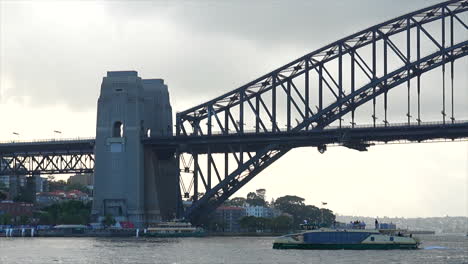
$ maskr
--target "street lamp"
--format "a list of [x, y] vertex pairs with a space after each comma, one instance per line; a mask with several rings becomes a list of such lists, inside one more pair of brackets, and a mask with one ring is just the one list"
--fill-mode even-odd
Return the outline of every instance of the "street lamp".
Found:
[[[323, 210], [323, 209], [322, 207], [321, 214], [321, 225], [325, 224], [324, 223]], [[322, 206], [328, 205], [327, 204], [327, 202], [323, 202], [322, 200], [321, 204], [322, 202]]]
[[58, 134], [62, 134], [62, 132], [57, 130], [52, 131], [54, 132], [54, 137], [55, 139], [55, 135]]
[[18, 140], [20, 134], [16, 132], [12, 132], [12, 134], [16, 136]]

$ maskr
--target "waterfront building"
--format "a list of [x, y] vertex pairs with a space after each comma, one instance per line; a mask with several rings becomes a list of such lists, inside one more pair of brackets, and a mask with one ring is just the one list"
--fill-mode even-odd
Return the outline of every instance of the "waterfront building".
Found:
[[[31, 188], [36, 185], [32, 181], [32, 177], [27, 177], [25, 168], [23, 167], [18, 169], [16, 174], [8, 175], [4, 175], [0, 176], [0, 182], [3, 187], [5, 187], [8, 192], [8, 197], [13, 198], [23, 195], [28, 196], [28, 199], [32, 199], [31, 202], [34, 202], [34, 194], [29, 192]], [[7, 168], [8, 164], [4, 159], [0, 159], [0, 169], [4, 169]], [[32, 192], [35, 193], [33, 189]]]
[[48, 206], [53, 204], [58, 203], [62, 200], [62, 197], [61, 196], [54, 193], [46, 192], [36, 193], [36, 203], [41, 206]]
[[26, 175], [10, 175], [3, 178], [2, 184], [5, 188], [4, 192], [7, 192], [7, 196], [11, 199], [19, 199], [24, 202], [35, 203], [36, 185], [34, 177], [26, 177]]
[[221, 228], [223, 232], [240, 232], [241, 228], [239, 222], [242, 217], [246, 216], [246, 212], [245, 208], [241, 207], [229, 206], [221, 206], [216, 209], [215, 214], [215, 221], [221, 225]]
[[21, 188], [25, 187], [26, 183], [26, 175], [5, 175], [7, 176], [2, 176], [2, 182], [8, 191], [10, 197], [17, 197], [20, 193]]
[[78, 200], [83, 202], [87, 202], [92, 200], [92, 198], [87, 194], [78, 190], [72, 190], [66, 193], [66, 199], [69, 200]]
[[9, 215], [13, 218], [24, 216], [26, 216], [30, 217], [33, 215], [34, 205], [35, 204], [29, 203], [18, 202], [8, 201], [0, 201], [0, 215], [8, 214]]
[[59, 190], [58, 191], [50, 192], [45, 192], [37, 193], [36, 198], [37, 203], [42, 206], [47, 206], [52, 204], [66, 201], [75, 200], [85, 202], [91, 201], [92, 199], [89, 195], [85, 193], [78, 190], [72, 190], [68, 192]]
[[273, 218], [278, 216], [281, 215], [281, 211], [277, 209], [263, 206], [251, 206], [247, 204], [246, 204], [242, 207], [245, 209], [247, 217], [248, 216], [260, 217], [267, 218]]
[[92, 173], [84, 173], [82, 174], [77, 174], [70, 176], [68, 180], [67, 181], [68, 184], [79, 184], [85, 186], [90, 189], [92, 189], [94, 184], [94, 174]]
[[37, 174], [33, 176], [35, 180], [35, 189], [36, 193], [43, 192], [48, 192], [49, 190], [49, 182], [47, 178], [43, 177], [42, 177], [38, 174]]

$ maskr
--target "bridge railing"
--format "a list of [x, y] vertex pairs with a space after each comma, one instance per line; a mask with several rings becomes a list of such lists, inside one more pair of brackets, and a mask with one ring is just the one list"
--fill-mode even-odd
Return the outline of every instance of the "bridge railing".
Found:
[[[391, 123], [375, 125], [371, 124], [365, 124], [341, 126], [329, 126], [324, 128], [324, 130], [348, 129], [357, 128], [370, 128], [374, 127], [377, 128], [390, 127], [388, 128], [397, 127], [411, 127], [418, 126], [441, 125], [452, 125], [468, 123], [468, 120], [453, 120], [455, 121], [447, 122], [438, 121], [436, 122], [413, 122], [409, 123], [405, 122], [399, 123]], [[0, 145], [19, 145], [40, 144], [57, 144], [75, 142], [79, 143], [84, 142], [90, 141], [91, 142], [96, 139], [93, 137], [77, 137], [73, 138], [47, 139], [25, 140], [20, 140], [0, 141]], [[226, 135], [237, 135], [254, 134], [278, 134], [291, 133], [286, 131], [270, 132], [259, 132], [253, 129], [251, 130], [246, 130], [242, 133], [230, 133]], [[212, 135], [225, 135], [227, 134], [220, 131], [213, 131]], [[173, 133], [172, 136], [150, 137], [151, 138], [162, 138], [177, 137], [176, 133]], [[186, 136], [193, 137], [199, 137], [200, 135], [190, 134]]]
[[77, 137], [73, 138], [61, 138], [53, 139], [55, 138], [49, 139], [32, 139], [34, 140], [28, 139], [23, 139], [25, 140], [20, 139], [16, 139], [5, 141], [0, 141], [0, 145], [15, 144], [25, 144], [25, 145], [33, 143], [36, 144], [46, 144], [55, 143], [59, 144], [63, 142], [72, 142], [70, 141], [82, 142], [91, 141], [95, 139], [94, 137]]
[[[333, 126], [328, 126], [322, 129], [325, 130], [350, 129], [357, 128], [355, 129], [364, 128], [371, 128], [373, 127], [378, 128], [382, 128], [386, 127], [390, 128], [401, 127], [411, 127], [424, 126], [445, 125], [449, 126], [452, 125], [468, 123], [468, 120], [456, 120], [448, 122], [439, 121], [429, 122], [410, 122], [412, 123], [405, 122], [397, 123], [377, 124], [379, 125], [368, 124]], [[267, 135], [274, 134], [287, 134], [292, 132], [286, 131], [281, 131], [273, 132], [269, 131], [264, 133], [263, 131], [259, 132], [253, 129], [251, 130], [244, 130], [242, 133], [238, 132], [223, 133], [222, 131], [213, 131], [211, 135], [215, 136], [218, 135], [228, 135], [233, 136], [238, 135], [259, 134], [259, 135], [263, 134]], [[201, 137], [193, 133], [186, 136], [190, 137]], [[178, 137], [186, 137], [184, 134]], [[296, 133], [302, 133], [300, 131]], [[177, 136], [174, 133], [173, 136]]]

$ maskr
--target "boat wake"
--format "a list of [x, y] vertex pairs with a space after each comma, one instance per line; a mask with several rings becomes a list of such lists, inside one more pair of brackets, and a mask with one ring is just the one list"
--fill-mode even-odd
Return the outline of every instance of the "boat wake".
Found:
[[430, 247], [425, 247], [422, 249], [427, 250], [442, 249], [447, 249], [449, 248], [438, 246], [428, 246]]

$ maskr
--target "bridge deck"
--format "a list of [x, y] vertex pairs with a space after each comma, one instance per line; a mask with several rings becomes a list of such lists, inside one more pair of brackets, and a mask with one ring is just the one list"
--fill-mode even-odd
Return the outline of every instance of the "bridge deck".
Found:
[[64, 153], [64, 154], [73, 152], [88, 153], [94, 153], [95, 138], [87, 138], [85, 139], [54, 140], [23, 141], [16, 141], [0, 143], [0, 154], [9, 154], [13, 153], [17, 154], [26, 153], [30, 154], [41, 153]]
[[[296, 147], [315, 146], [330, 144], [348, 144], [378, 142], [388, 142], [402, 140], [417, 142], [436, 139], [453, 139], [468, 138], [468, 121], [458, 121], [454, 123], [423, 123], [416, 125], [400, 124], [388, 126], [341, 127], [343, 128], [332, 127], [321, 130], [314, 130], [295, 132], [286, 132], [264, 133], [247, 132], [242, 134], [214, 134], [210, 136], [175, 136], [146, 138], [142, 139], [143, 144], [147, 145], [158, 151], [173, 151], [177, 148], [183, 152], [196, 152], [202, 154], [207, 152], [209, 147], [212, 153], [218, 153], [225, 152], [227, 144], [237, 152], [242, 145], [243, 151], [253, 151], [270, 144], [276, 144], [280, 147], [287, 147], [292, 148]], [[5, 157], [13, 155], [38, 155], [52, 153], [57, 154], [94, 153], [95, 139], [74, 139], [72, 140], [57, 140], [26, 142], [9, 142], [0, 144], [0, 156]]]
[[329, 128], [321, 130], [314, 130], [295, 132], [255, 133], [233, 134], [224, 135], [222, 134], [216, 134], [209, 136], [186, 136], [164, 137], [156, 137], [143, 140], [144, 144], [149, 145], [158, 150], [173, 150], [178, 147], [181, 152], [195, 152], [200, 154], [207, 153], [208, 147], [212, 153], [221, 153], [225, 152], [228, 145], [235, 151], [239, 151], [241, 145], [244, 151], [250, 151], [254, 152], [260, 148], [270, 144], [276, 144], [280, 147], [285, 147], [292, 148], [296, 147], [317, 146], [329, 144], [339, 144], [348, 145], [373, 142], [388, 142], [400, 140], [406, 140], [416, 142], [427, 140], [440, 139], [453, 139], [468, 138], [468, 120], [455, 123], [429, 123], [408, 126], [407, 124], [387, 126], [369, 127], [355, 127]]

